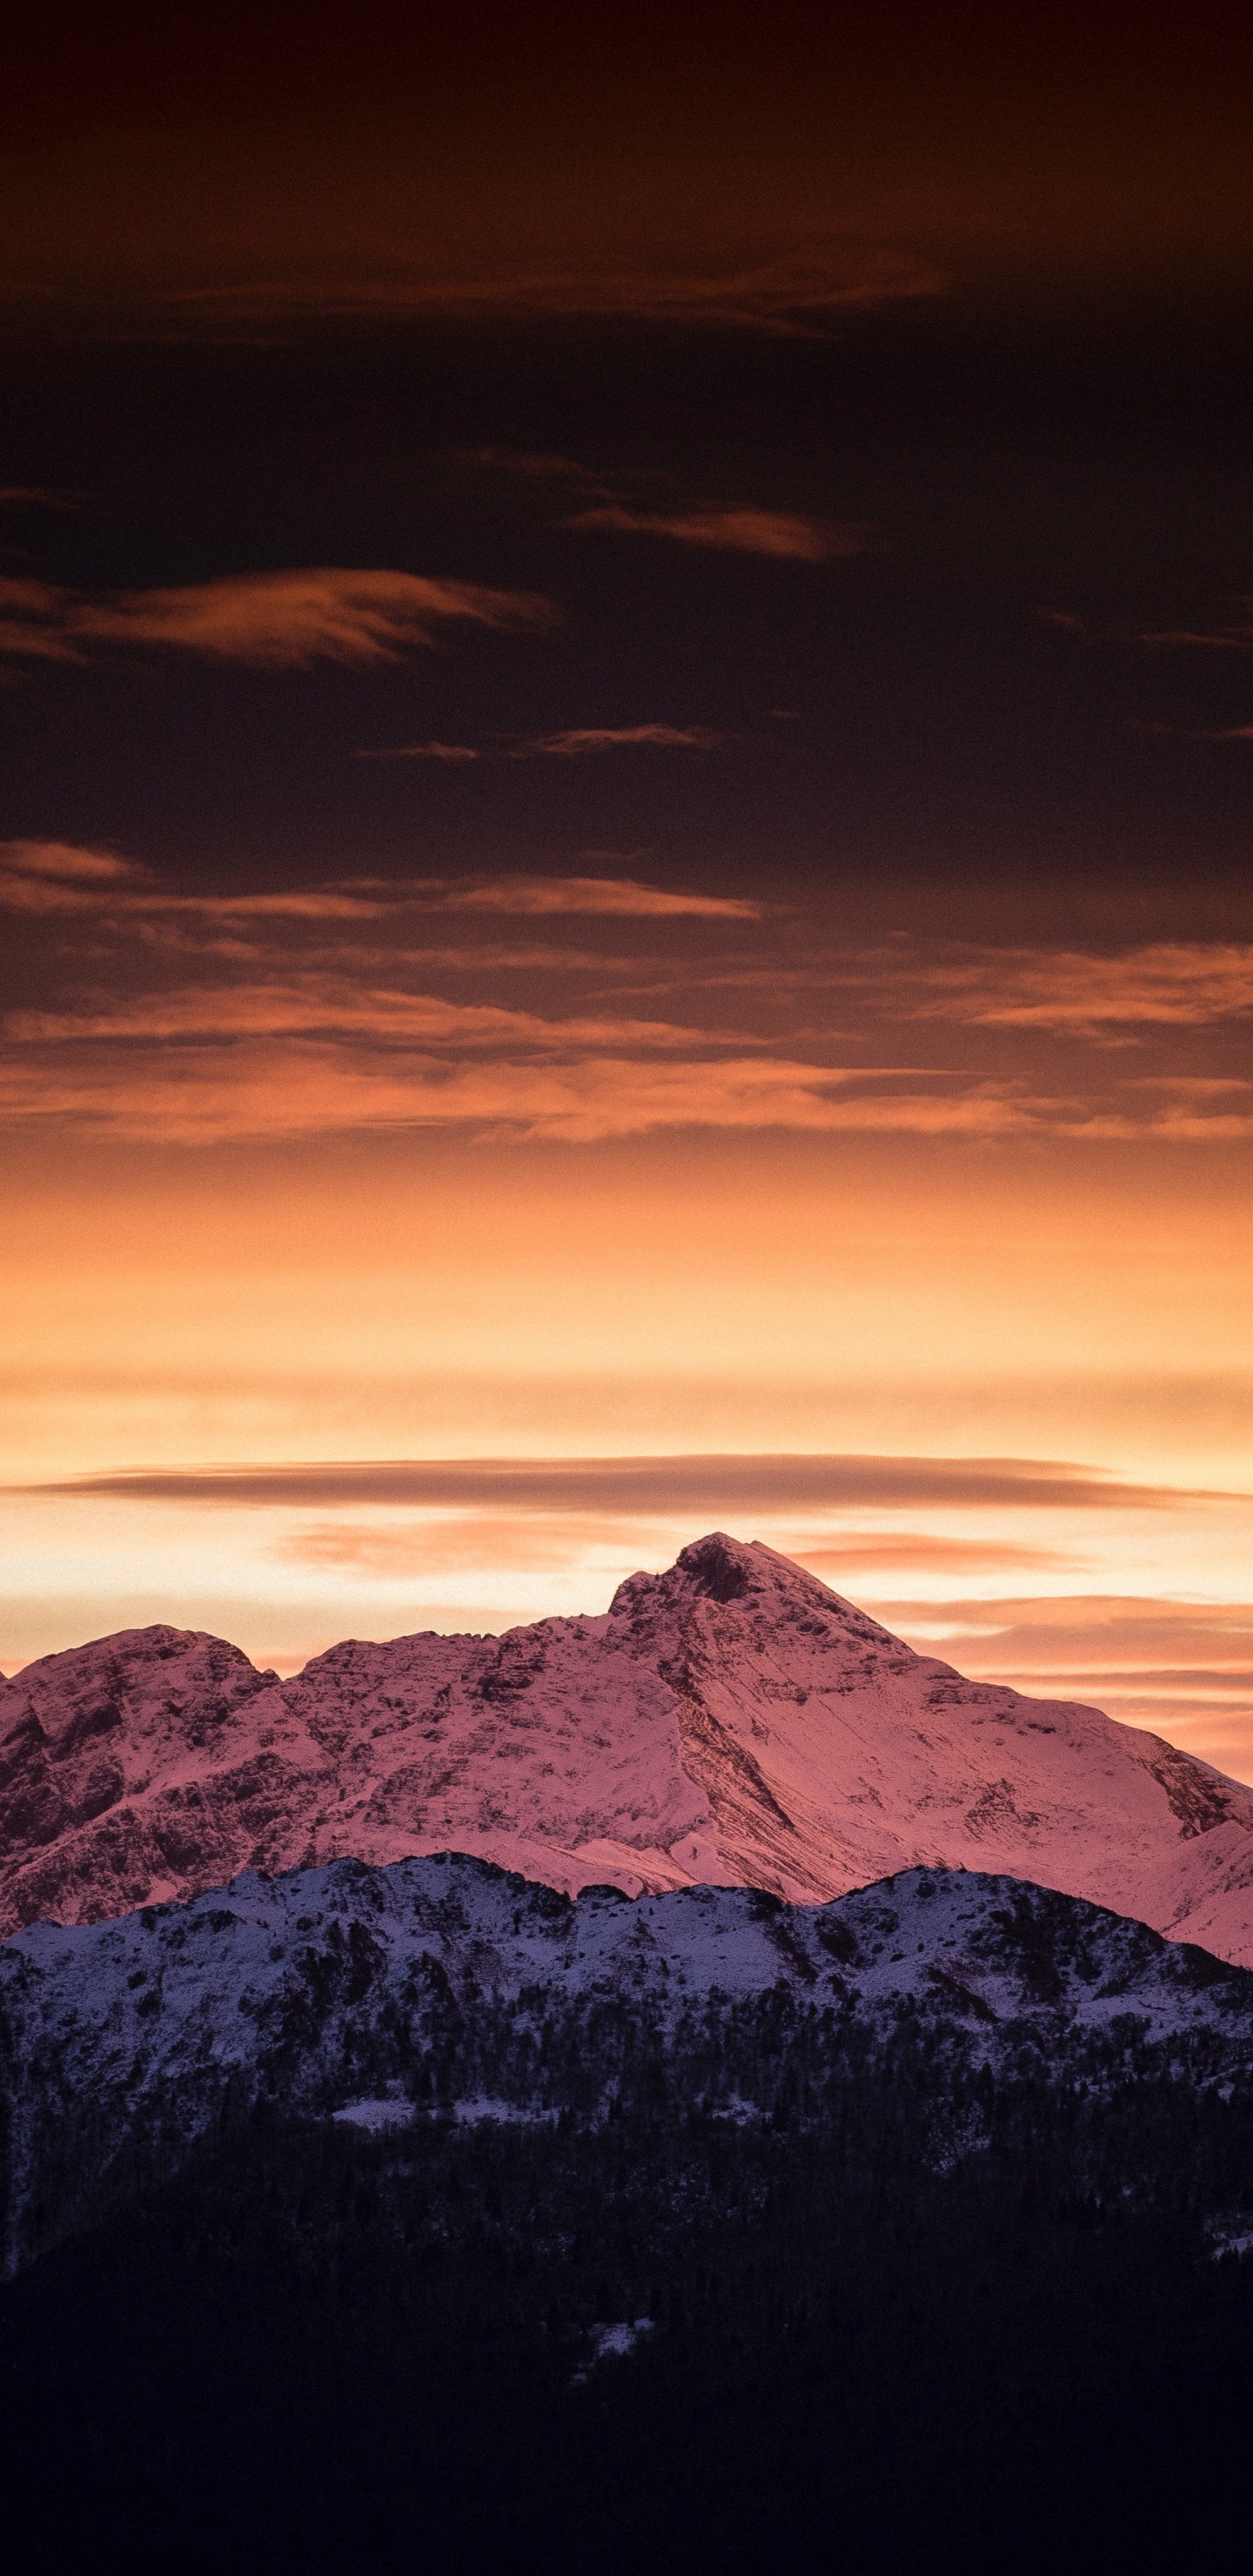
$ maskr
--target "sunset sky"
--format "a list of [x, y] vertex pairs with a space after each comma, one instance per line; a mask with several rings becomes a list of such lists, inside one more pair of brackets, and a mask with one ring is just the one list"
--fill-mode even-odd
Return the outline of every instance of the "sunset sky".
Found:
[[458, 14], [455, 34], [358, 14], [313, 50], [308, 16], [181, 22], [163, 53], [82, 12], [41, 19], [0, 110], [0, 316], [8, 390], [0, 449], [0, 899], [4, 920], [3, 1668], [127, 1624], [208, 1626], [288, 1670], [334, 1639], [604, 1609], [618, 1580], [714, 1525], [767, 1540], [961, 1668], [1098, 1703], [1252, 1779], [1253, 522], [1249, 488], [1251, 33], [1173, 9], [1121, 16], [887, 11], [727, 12], [716, 42], [639, 11], [602, 37], [577, 13]]

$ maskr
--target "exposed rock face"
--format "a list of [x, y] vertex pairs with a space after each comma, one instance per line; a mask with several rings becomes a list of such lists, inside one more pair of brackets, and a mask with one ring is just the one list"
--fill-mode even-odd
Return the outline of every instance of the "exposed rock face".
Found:
[[0, 1693], [0, 1931], [33, 1921], [90, 1922], [219, 1885], [243, 1867], [275, 1872], [350, 1856], [375, 1864], [453, 1847], [568, 1891], [607, 1880], [631, 1895], [700, 1883], [756, 1885], [791, 1901], [820, 1902], [913, 1864], [1003, 1872], [1103, 1904], [1235, 1960], [1253, 1963], [1253, 1793], [1154, 1738], [1086, 1708], [965, 1681], [947, 1665], [917, 1654], [801, 1569], [767, 1549], [715, 1535], [690, 1545], [665, 1575], [631, 1577], [603, 1617], [547, 1620], [496, 1639], [422, 1635], [338, 1646], [284, 1684], [217, 1639], [160, 1628], [129, 1632], [31, 1665]]

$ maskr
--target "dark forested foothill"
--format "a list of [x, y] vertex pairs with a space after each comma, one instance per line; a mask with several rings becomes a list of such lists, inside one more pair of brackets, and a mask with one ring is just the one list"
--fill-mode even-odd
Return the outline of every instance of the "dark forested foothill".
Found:
[[35, 2262], [0, 2294], [6, 2514], [24, 2569], [214, 2570], [527, 2570], [1188, 2568], [1226, 2544], [1242, 2518], [1253, 2369], [1253, 2268], [1238, 2248], [1252, 2234], [1253, 2108], [1240, 2091], [1133, 2079], [1105, 2090], [980, 2076], [938, 2098], [934, 2060], [905, 2036], [889, 2058], [829, 2092], [820, 2121], [777, 2102], [768, 2119], [667, 2113], [619, 2100], [598, 2121], [417, 2118], [381, 2133], [257, 2109], [247, 2124], [204, 2139], [178, 2177]]

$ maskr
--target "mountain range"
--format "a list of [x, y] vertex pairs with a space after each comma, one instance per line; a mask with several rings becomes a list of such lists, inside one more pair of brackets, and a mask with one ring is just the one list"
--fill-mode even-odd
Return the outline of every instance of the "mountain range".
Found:
[[0, 1692], [0, 2377], [8, 2514], [23, 2567], [52, 2576], [119, 2540], [129, 2567], [210, 2575], [228, 2561], [303, 2576], [353, 2563], [409, 2568], [415, 2546], [456, 2576], [494, 2567], [753, 2571], [782, 2559], [868, 2570], [1179, 2566], [1227, 2559], [1247, 2517], [1244, 2435], [1253, 2375], [1253, 1792], [1099, 1711], [963, 1681], [769, 1550], [714, 1534], [620, 1588], [608, 1612], [482, 1636], [344, 1643], [283, 1682], [219, 1639], [155, 1626], [32, 1664]]
[[1119, 1915], [1008, 1878], [912, 1869], [822, 1907], [788, 1905], [758, 1889], [698, 1887], [630, 1902], [612, 1885], [584, 1889], [578, 1900], [466, 1856], [448, 1854], [376, 1868], [348, 1860], [267, 1880], [252, 1871], [200, 1902], [152, 1907], [97, 1926], [33, 1925], [0, 1948], [0, 2078], [8, 2267], [186, 2162], [200, 2140], [217, 2140], [258, 2115], [391, 2133], [421, 2120], [599, 2126], [612, 2117], [662, 2117], [677, 2134], [691, 2114], [733, 2122], [828, 2122], [842, 2086], [910, 2080], [919, 2090], [918, 2154], [939, 2171], [989, 2144], [988, 2087], [1034, 2082], [1098, 2098], [1144, 2080], [1247, 2093], [1253, 2073], [1253, 1975]]
[[566, 1893], [606, 1882], [632, 1897], [703, 1884], [752, 1887], [809, 1906], [912, 1867], [1011, 1875], [1111, 1909], [1236, 1963], [1253, 1964], [1253, 1792], [1158, 1738], [1081, 1705], [1029, 1698], [917, 1653], [786, 1557], [716, 1533], [688, 1545], [668, 1572], [630, 1577], [604, 1615], [549, 1619], [496, 1636], [419, 1635], [338, 1645], [285, 1682], [219, 1638], [157, 1626], [123, 1633], [34, 1662], [0, 1690], [0, 1934], [41, 1919], [82, 1925], [219, 1887], [243, 1870], [279, 1873], [349, 1858], [376, 1866], [452, 1848]]

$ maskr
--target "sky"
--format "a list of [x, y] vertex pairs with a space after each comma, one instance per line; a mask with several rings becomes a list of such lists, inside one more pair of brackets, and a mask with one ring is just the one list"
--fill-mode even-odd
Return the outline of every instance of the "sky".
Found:
[[0, 732], [5, 1144], [0, 1664], [154, 1619], [213, 1629], [286, 1671], [340, 1636], [472, 1628], [606, 1606], [617, 1581], [714, 1525], [769, 1542], [961, 1669], [1096, 1703], [1253, 1779], [1253, 1355], [1250, 1351], [1253, 641], [1247, 180], [1253, 39], [1229, 14], [1051, 12], [725, 12], [716, 41], [643, 10], [598, 33], [576, 12], [459, 13], [455, 30], [357, 12], [312, 48], [302, 17], [186, 16], [161, 35], [61, 9], [29, 29], [0, 113]]

